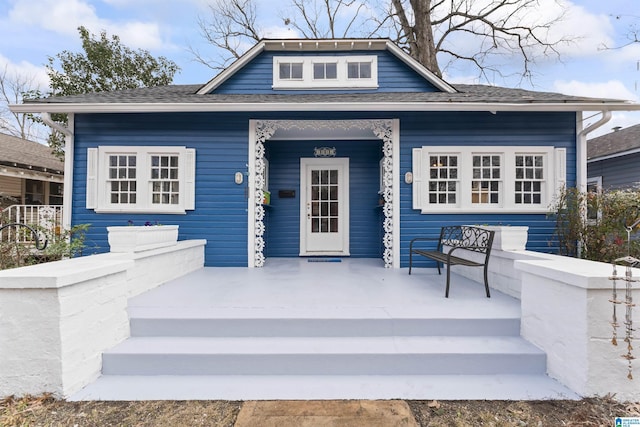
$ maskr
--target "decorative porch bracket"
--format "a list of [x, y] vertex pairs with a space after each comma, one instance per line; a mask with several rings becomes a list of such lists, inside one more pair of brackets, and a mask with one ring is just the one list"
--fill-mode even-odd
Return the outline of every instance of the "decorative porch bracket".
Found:
[[265, 262], [264, 249], [265, 244], [264, 239], [265, 226], [264, 221], [265, 211], [263, 205], [263, 189], [265, 182], [265, 141], [273, 137], [278, 129], [289, 130], [333, 130], [338, 129], [346, 131], [351, 130], [371, 130], [373, 135], [383, 141], [383, 180], [384, 218], [383, 228], [384, 232], [383, 242], [384, 248], [383, 258], [386, 268], [393, 267], [393, 172], [393, 121], [389, 119], [383, 120], [257, 120], [255, 128], [255, 163], [254, 182], [255, 186], [254, 201], [255, 235], [255, 247], [254, 262], [256, 267], [263, 267]]

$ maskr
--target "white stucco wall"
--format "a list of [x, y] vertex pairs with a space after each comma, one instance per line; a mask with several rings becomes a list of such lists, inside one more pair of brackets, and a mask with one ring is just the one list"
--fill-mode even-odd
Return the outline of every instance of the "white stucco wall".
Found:
[[127, 309], [127, 298], [204, 266], [204, 240], [178, 242], [174, 246], [135, 253], [103, 254], [8, 270], [0, 271], [0, 396], [51, 393], [57, 397], [67, 397], [93, 381], [101, 373], [101, 353], [130, 336]]
[[108, 260], [100, 256], [54, 262], [10, 270], [0, 271], [0, 387], [0, 396], [49, 393], [58, 396], [63, 396], [97, 377], [101, 367], [101, 352], [128, 337], [129, 327], [126, 312], [126, 272], [134, 263], [126, 260]]
[[[618, 346], [611, 345], [613, 304], [609, 301], [612, 296], [612, 266], [608, 264], [557, 256], [550, 256], [545, 260], [530, 260], [516, 261], [516, 268], [522, 272], [522, 323], [521, 330], [523, 337], [543, 349], [547, 354], [548, 374], [583, 396], [602, 396], [611, 393], [621, 400], [640, 401], [640, 384], [638, 379], [633, 380], [627, 379], [628, 361], [622, 357], [627, 351], [624, 340], [624, 323], [625, 305], [617, 305], [618, 329]], [[633, 286], [632, 296], [636, 302], [640, 297], [640, 287], [636, 282]], [[640, 364], [637, 359], [632, 364], [634, 375], [640, 379]], [[624, 299], [624, 281], [618, 281], [618, 299]], [[640, 311], [637, 305], [633, 310], [633, 320], [640, 326]], [[633, 356], [640, 357], [637, 337], [632, 343], [636, 349]], [[640, 270], [633, 268], [633, 276], [640, 277]], [[624, 268], [618, 267], [618, 276], [624, 276]]]

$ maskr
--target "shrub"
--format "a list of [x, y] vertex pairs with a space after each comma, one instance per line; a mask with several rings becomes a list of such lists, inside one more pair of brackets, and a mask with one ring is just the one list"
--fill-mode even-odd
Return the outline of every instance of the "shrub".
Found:
[[574, 188], [562, 190], [552, 204], [550, 216], [554, 218], [556, 223], [554, 235], [557, 239], [560, 254], [597, 261], [610, 262], [627, 255], [640, 258], [640, 241], [634, 238], [638, 227], [631, 230], [630, 240], [626, 228], [634, 224], [640, 217], [640, 190], [619, 190], [583, 193]]
[[[48, 236], [48, 242], [47, 247], [43, 250], [36, 250], [32, 244], [19, 243], [14, 241], [0, 241], [0, 270], [53, 261], [74, 257], [81, 254], [85, 246], [85, 234], [91, 224], [81, 224], [54, 236]], [[26, 228], [21, 228], [18, 233], [24, 233], [31, 234], [30, 230]]]

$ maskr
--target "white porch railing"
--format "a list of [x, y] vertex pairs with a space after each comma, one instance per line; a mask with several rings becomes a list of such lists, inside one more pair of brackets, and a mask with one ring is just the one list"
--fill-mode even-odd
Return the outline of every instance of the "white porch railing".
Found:
[[[0, 226], [11, 223], [20, 223], [28, 225], [45, 234], [48, 240], [54, 240], [63, 233], [62, 220], [62, 206], [50, 205], [12, 205], [3, 210], [0, 215]], [[21, 229], [13, 227], [8, 227], [0, 231], [0, 241], [8, 241], [20, 243], [34, 243], [34, 236], [30, 233], [26, 233]]]

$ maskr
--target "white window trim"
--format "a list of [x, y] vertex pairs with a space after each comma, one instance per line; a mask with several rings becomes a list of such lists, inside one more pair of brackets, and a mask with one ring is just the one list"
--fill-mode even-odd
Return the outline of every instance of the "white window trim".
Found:
[[[177, 146], [168, 147], [148, 146], [101, 146], [97, 148], [88, 148], [87, 153], [87, 184], [86, 207], [98, 213], [144, 213], [185, 214], [187, 210], [195, 210], [195, 150]], [[151, 204], [150, 184], [150, 167], [148, 163], [151, 155], [178, 155], [179, 203], [174, 205], [157, 204]], [[135, 204], [110, 204], [110, 192], [108, 186], [108, 157], [113, 154], [136, 155], [136, 169], [137, 195]]]
[[[481, 147], [473, 146], [424, 146], [413, 150], [413, 208], [424, 214], [435, 213], [546, 213], [557, 190], [565, 185], [566, 179], [566, 149], [543, 146], [485, 146]], [[471, 203], [472, 155], [499, 154], [502, 158], [501, 175], [502, 187], [499, 204], [475, 204]], [[429, 204], [428, 187], [429, 178], [428, 169], [430, 155], [459, 155], [458, 172], [458, 190], [456, 206], [435, 204]], [[515, 204], [515, 155], [544, 155], [544, 181], [542, 187], [542, 199], [540, 204]]]
[[[363, 56], [273, 56], [273, 89], [374, 89], [378, 88], [378, 78], [377, 55], [365, 55]], [[280, 79], [279, 74], [279, 69], [280, 63], [303, 63], [303, 79]], [[316, 63], [337, 63], [337, 79], [314, 79], [313, 74], [313, 65]], [[366, 79], [360, 78], [356, 79], [352, 78], [348, 78], [348, 62], [367, 62], [371, 63], [371, 78]]]

